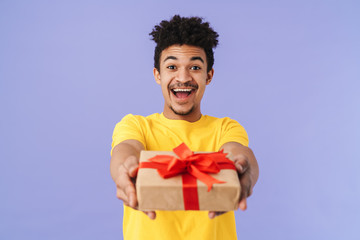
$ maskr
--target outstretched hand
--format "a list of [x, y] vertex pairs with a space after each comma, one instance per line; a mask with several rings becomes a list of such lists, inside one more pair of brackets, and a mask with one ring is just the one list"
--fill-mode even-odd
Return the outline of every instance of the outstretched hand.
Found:
[[[116, 183], [117, 191], [116, 196], [121, 200], [122, 200], [125, 205], [135, 209], [137, 209], [138, 205], [135, 186], [135, 180], [137, 175], [138, 167], [138, 161], [135, 156], [130, 156], [119, 166], [119, 175], [115, 182]], [[155, 219], [156, 215], [154, 211], [143, 211], [150, 219]]]
[[123, 201], [124, 204], [130, 207], [135, 208], [137, 207], [137, 200], [135, 187], [134, 182], [137, 175], [138, 164], [137, 160], [135, 156], [130, 156], [120, 165], [118, 170], [119, 172], [118, 178], [115, 181], [115, 182], [117, 189], [117, 198], [118, 198]]
[[[229, 143], [228, 146], [230, 146], [230, 151], [227, 148], [227, 152], [232, 152], [233, 157], [232, 158], [234, 162], [238, 175], [240, 183], [241, 190], [238, 208], [244, 211], [247, 209], [247, 198], [252, 195], [252, 190], [257, 180], [258, 176], [258, 165], [254, 155], [250, 148], [245, 147], [240, 144], [236, 143]], [[216, 217], [225, 213], [226, 212], [219, 212], [209, 211], [209, 218], [212, 219]], [[223, 148], [226, 149], [226, 143]]]
[[239, 204], [239, 208], [244, 211], [247, 209], [247, 199], [252, 193], [252, 189], [251, 170], [248, 158], [244, 155], [238, 155], [234, 157], [234, 160], [235, 166], [237, 170], [240, 182], [241, 190]]

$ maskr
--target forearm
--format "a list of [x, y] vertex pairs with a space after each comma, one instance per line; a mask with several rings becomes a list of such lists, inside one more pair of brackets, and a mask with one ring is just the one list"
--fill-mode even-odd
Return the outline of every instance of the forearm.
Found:
[[126, 159], [132, 156], [134, 156], [137, 161], [138, 161], [140, 153], [140, 151], [144, 149], [143, 145], [139, 142], [135, 140], [125, 140], [114, 147], [112, 154], [110, 165], [110, 172], [112, 177], [114, 181], [118, 178], [119, 174], [119, 169], [120, 165], [122, 165]]

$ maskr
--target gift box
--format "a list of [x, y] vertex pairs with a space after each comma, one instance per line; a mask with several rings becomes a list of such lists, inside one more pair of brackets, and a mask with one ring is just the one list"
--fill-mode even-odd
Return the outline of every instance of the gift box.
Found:
[[222, 152], [208, 153], [193, 153], [185, 144], [181, 144], [173, 152], [157, 151], [142, 151], [140, 157], [139, 169], [136, 181], [136, 188], [139, 210], [147, 211], [156, 210], [196, 210], [219, 211], [229, 211], [237, 209], [240, 195], [240, 185], [237, 172], [232, 161], [227, 158], [227, 154]]

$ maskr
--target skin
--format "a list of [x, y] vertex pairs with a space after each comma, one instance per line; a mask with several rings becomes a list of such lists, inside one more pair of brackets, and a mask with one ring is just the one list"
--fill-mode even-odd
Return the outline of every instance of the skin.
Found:
[[[198, 47], [186, 45], [173, 45], [162, 51], [160, 59], [160, 72], [155, 67], [153, 71], [155, 80], [161, 87], [163, 96], [165, 101], [163, 113], [166, 118], [194, 122], [201, 118], [200, 104], [207, 85], [211, 82], [215, 70], [207, 71], [206, 55], [203, 49]], [[137, 209], [137, 200], [135, 187], [134, 183], [137, 173], [140, 151], [144, 150], [144, 146], [138, 140], [125, 140], [114, 147], [111, 160], [110, 167], [111, 175], [116, 185], [117, 191], [117, 197], [123, 201], [125, 205]], [[227, 142], [220, 148], [227, 152], [231, 152], [238, 173], [241, 186], [241, 194], [239, 204], [240, 210], [246, 210], [247, 206], [246, 200], [251, 194], [254, 186], [258, 178], [259, 170], [256, 159], [251, 149], [236, 142]], [[172, 91], [175, 89], [191, 89], [191, 93], [186, 97], [183, 93], [180, 98]], [[151, 219], [156, 219], [156, 213], [152, 211], [144, 213]], [[209, 212], [209, 218], [213, 218], [225, 212]]]
[[[160, 59], [160, 73], [155, 67], [153, 71], [155, 80], [161, 87], [163, 95], [165, 101], [163, 113], [168, 119], [185, 120], [191, 122], [195, 122], [201, 118], [200, 104], [206, 87], [211, 82], [214, 71], [212, 68], [208, 73], [206, 70], [207, 66], [206, 59], [206, 54], [202, 48], [185, 45], [173, 45], [162, 51]], [[172, 88], [192, 89], [192, 92], [187, 99], [180, 99], [175, 96], [171, 90]]]

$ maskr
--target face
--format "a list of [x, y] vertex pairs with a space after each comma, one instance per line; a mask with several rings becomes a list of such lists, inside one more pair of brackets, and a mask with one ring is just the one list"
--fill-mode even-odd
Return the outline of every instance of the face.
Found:
[[161, 86], [163, 95], [165, 100], [164, 113], [165, 117], [172, 119], [184, 119], [190, 121], [196, 121], [201, 117], [200, 104], [206, 87], [211, 81], [213, 74], [213, 68], [207, 73], [207, 65], [205, 52], [202, 48], [188, 45], [172, 45], [162, 51], [160, 59], [160, 72], [154, 67], [154, 76], [157, 83]]

